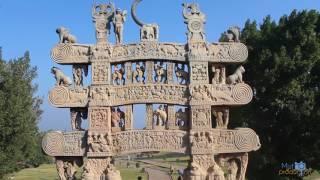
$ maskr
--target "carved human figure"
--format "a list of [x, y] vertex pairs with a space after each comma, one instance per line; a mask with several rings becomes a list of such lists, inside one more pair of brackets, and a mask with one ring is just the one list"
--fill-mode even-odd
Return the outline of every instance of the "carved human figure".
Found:
[[154, 65], [155, 75], [155, 81], [158, 83], [165, 82], [167, 78], [167, 71], [164, 67], [163, 63], [159, 63], [161, 64], [156, 64]]
[[118, 65], [115, 65], [113, 74], [112, 75], [113, 84], [116, 85], [123, 85], [125, 81], [124, 75], [125, 73], [124, 67], [121, 64], [119, 69]]
[[106, 176], [107, 178], [105, 179], [110, 180], [120, 180], [122, 179], [120, 173], [120, 171], [115, 168], [113, 164], [109, 164], [106, 170], [105, 171], [106, 175], [108, 176]]
[[228, 75], [227, 82], [228, 84], [232, 84], [241, 83], [243, 82], [242, 78], [243, 74], [245, 71], [244, 67], [243, 66], [239, 66], [234, 73], [235, 74], [233, 74], [229, 76]]
[[143, 83], [145, 80], [146, 79], [144, 75], [145, 71], [145, 67], [144, 66], [139, 64], [140, 63], [136, 63], [136, 68], [134, 72], [133, 70], [133, 78], [134, 82]]
[[71, 79], [62, 72], [62, 70], [56, 67], [52, 67], [51, 69], [51, 73], [54, 74], [55, 80], [56, 78], [56, 86], [70, 86], [72, 83]]
[[59, 43], [76, 43], [76, 41], [77, 41], [75, 36], [71, 34], [70, 34], [68, 29], [64, 27], [60, 27], [56, 29], [56, 32], [59, 36]]
[[87, 116], [88, 114], [86, 110], [81, 110], [73, 108], [70, 109], [71, 119], [71, 124], [72, 130], [81, 130], [79, 131], [84, 130], [81, 126], [82, 122], [83, 119], [87, 119]]
[[156, 116], [156, 120], [155, 125], [158, 126], [164, 126], [165, 121], [166, 123], [167, 118], [167, 114], [166, 107], [162, 105], [161, 105], [154, 111], [153, 115]]
[[212, 73], [213, 71], [214, 75], [212, 79], [212, 84], [219, 84], [220, 82], [220, 69], [219, 68], [215, 68], [213, 65], [212, 69]]
[[228, 171], [226, 180], [237, 180], [237, 173], [239, 168], [237, 163], [236, 160], [232, 159], [234, 160], [230, 160], [228, 167]]
[[88, 66], [77, 65], [73, 65], [73, 75], [74, 85], [77, 87], [82, 87], [83, 85], [83, 75], [84, 73], [86, 77], [88, 74]]
[[112, 127], [119, 127], [120, 123], [120, 114], [114, 109], [116, 108], [112, 108], [111, 111], [111, 123]]
[[126, 10], [122, 11], [118, 8], [116, 11], [116, 12], [113, 19], [114, 29], [116, 37], [116, 44], [121, 44], [123, 40], [123, 25], [126, 20], [127, 11]]
[[214, 117], [215, 115], [216, 123], [216, 128], [227, 128], [229, 120], [229, 110], [225, 108], [221, 109], [214, 109], [213, 112]]
[[189, 77], [189, 73], [185, 70], [185, 65], [181, 64], [181, 67], [179, 67], [179, 64], [176, 64], [175, 67], [175, 73], [177, 77], [177, 79], [180, 85], [181, 84], [187, 84], [188, 82]]
[[203, 25], [205, 24], [206, 19], [204, 14], [200, 11], [199, 6], [198, 4], [194, 3], [183, 3], [184, 10], [183, 11], [183, 16], [185, 20], [185, 22], [188, 26], [188, 42], [199, 41], [204, 41], [205, 39], [205, 34]]

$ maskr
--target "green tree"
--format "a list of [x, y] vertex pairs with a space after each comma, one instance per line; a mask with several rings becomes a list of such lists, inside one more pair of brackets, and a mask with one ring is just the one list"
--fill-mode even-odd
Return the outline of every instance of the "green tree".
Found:
[[291, 163], [303, 161], [307, 163], [307, 168], [320, 169], [320, 90], [320, 13], [314, 10], [297, 12], [295, 9], [290, 15], [281, 17], [278, 23], [271, 20], [270, 16], [267, 16], [259, 27], [255, 21], [247, 21], [242, 33], [242, 42], [248, 46], [249, 52], [248, 62], [245, 64], [246, 72], [244, 76], [245, 81], [253, 87], [255, 94], [253, 101], [248, 105], [236, 109], [232, 115], [238, 121], [230, 123], [233, 127], [240, 126], [246, 126], [255, 130], [260, 137], [262, 148], [258, 151], [251, 154], [248, 170], [248, 178], [261, 180], [266, 179], [280, 179], [282, 178], [277, 174], [282, 162], [286, 162]]
[[0, 178], [7, 173], [15, 171], [27, 166], [35, 166], [40, 163], [39, 158], [42, 154], [39, 141], [40, 139], [40, 134], [37, 127], [38, 121], [42, 112], [40, 108], [42, 102], [41, 98], [35, 97], [35, 93], [38, 87], [33, 82], [37, 74], [37, 68], [31, 66], [29, 52], [26, 52], [24, 56], [20, 58], [8, 61], [0, 60], [0, 120]]

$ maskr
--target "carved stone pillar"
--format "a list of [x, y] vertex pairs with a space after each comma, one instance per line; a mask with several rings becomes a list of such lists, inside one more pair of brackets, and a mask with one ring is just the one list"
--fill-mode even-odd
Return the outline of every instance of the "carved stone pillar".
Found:
[[167, 82], [168, 84], [172, 84], [174, 82], [173, 78], [174, 64], [173, 62], [168, 62], [167, 65]]
[[153, 76], [154, 66], [154, 62], [152, 61], [147, 61], [146, 64], [146, 83], [153, 83]]
[[176, 119], [175, 114], [175, 109], [174, 105], [168, 105], [168, 113], [167, 111], [168, 115], [167, 123], [166, 125], [167, 129], [177, 129], [176, 122], [175, 123]]
[[125, 69], [126, 77], [125, 84], [127, 85], [132, 84], [133, 79], [132, 78], [132, 63], [130, 62], [126, 62], [125, 65]]
[[148, 130], [153, 129], [153, 105], [151, 104], [146, 104], [146, 129]]
[[111, 66], [109, 62], [104, 61], [104, 62], [99, 61], [95, 61], [93, 62], [92, 63], [92, 84], [95, 85], [100, 85], [105, 84], [109, 85], [110, 83]]
[[111, 131], [111, 108], [109, 107], [90, 107], [89, 110], [89, 131], [107, 131], [107, 132]]
[[193, 129], [210, 129], [212, 128], [211, 111], [211, 106], [191, 106], [191, 117], [190, 128]]
[[190, 83], [193, 84], [209, 84], [209, 77], [208, 66], [208, 62], [196, 62], [192, 61], [194, 62], [190, 62]]
[[125, 130], [129, 130], [133, 129], [133, 105], [126, 105], [125, 108]]

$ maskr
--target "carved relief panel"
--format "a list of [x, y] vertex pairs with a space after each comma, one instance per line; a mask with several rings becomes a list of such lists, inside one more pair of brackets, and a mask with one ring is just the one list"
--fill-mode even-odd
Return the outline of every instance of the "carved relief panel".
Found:
[[190, 78], [190, 83], [197, 84], [208, 84], [209, 82], [208, 66], [208, 62], [190, 62], [191, 71]]
[[110, 76], [111, 70], [110, 63], [108, 62], [101, 62], [97, 61], [99, 62], [93, 62], [92, 65], [92, 84], [110, 84]]
[[192, 106], [191, 109], [191, 129], [198, 129], [211, 128], [211, 106]]
[[108, 131], [111, 130], [111, 108], [109, 107], [93, 107], [89, 108], [89, 130], [104, 130]]

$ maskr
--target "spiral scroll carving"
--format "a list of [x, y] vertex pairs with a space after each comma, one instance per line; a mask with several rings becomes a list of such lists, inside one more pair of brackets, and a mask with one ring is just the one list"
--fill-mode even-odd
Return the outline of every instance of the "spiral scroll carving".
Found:
[[250, 129], [242, 128], [241, 127], [241, 131], [239, 131], [235, 132], [234, 139], [234, 143], [236, 147], [240, 150], [246, 152], [244, 151], [256, 150], [260, 148], [260, 143], [258, 138], [255, 132]]
[[232, 97], [234, 100], [236, 102], [240, 104], [246, 104], [250, 102], [252, 100], [253, 96], [253, 92], [250, 86], [244, 83], [240, 83], [235, 85], [232, 91]]
[[240, 43], [235, 43], [230, 47], [229, 52], [230, 58], [235, 61], [244, 61], [246, 60], [248, 56], [248, 52], [247, 48], [244, 44]]
[[53, 48], [51, 54], [51, 58], [55, 60], [58, 63], [63, 60], [68, 58], [71, 55], [69, 54], [73, 54], [72, 44], [71, 46], [71, 44], [67, 44], [61, 43], [63, 44], [59, 44]]
[[42, 147], [45, 153], [51, 156], [56, 156], [60, 154], [63, 154], [63, 150], [64, 138], [63, 134], [59, 132], [48, 132], [44, 137], [42, 143]]
[[56, 87], [50, 92], [49, 97], [50, 102], [54, 105], [62, 105], [66, 103], [68, 101], [69, 97], [69, 92], [68, 88], [62, 86], [58, 86]]

